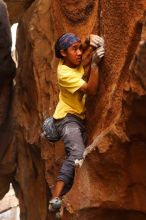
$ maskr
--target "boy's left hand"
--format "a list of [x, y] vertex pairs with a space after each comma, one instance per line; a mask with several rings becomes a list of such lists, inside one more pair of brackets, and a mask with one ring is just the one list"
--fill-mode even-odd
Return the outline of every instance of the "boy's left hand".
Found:
[[97, 35], [91, 34], [90, 33], [89, 38], [90, 45], [96, 48], [101, 47], [102, 46], [103, 48], [104, 44], [104, 39], [101, 37]]
[[92, 60], [92, 64], [98, 64], [104, 55], [105, 51], [103, 46], [100, 46], [100, 47], [96, 49], [93, 55]]

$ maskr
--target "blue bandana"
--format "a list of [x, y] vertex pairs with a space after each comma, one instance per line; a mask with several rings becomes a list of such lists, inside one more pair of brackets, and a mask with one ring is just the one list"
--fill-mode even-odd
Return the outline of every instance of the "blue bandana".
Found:
[[75, 34], [71, 33], [67, 33], [63, 35], [62, 35], [58, 42], [58, 45], [59, 49], [58, 47], [59, 50], [66, 49], [72, 45], [74, 43], [80, 41], [80, 37], [79, 39], [76, 35], [75, 37]]

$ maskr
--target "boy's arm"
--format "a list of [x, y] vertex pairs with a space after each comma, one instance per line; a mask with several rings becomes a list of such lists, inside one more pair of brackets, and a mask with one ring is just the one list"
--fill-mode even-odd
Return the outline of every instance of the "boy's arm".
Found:
[[91, 66], [89, 78], [88, 82], [86, 82], [80, 87], [79, 91], [81, 91], [89, 95], [96, 95], [97, 90], [99, 82], [99, 75], [98, 66]]
[[[85, 72], [83, 78], [87, 83], [92, 72], [95, 72], [95, 68], [91, 67], [91, 62], [92, 64], [94, 63], [98, 64], [101, 58], [100, 59], [101, 53], [98, 58], [98, 53], [100, 53], [99, 48], [103, 48], [101, 49], [104, 54], [103, 50], [104, 44], [104, 40], [103, 38], [99, 36], [94, 34], [90, 34], [86, 39], [85, 44], [83, 44], [83, 57], [82, 62]], [[96, 71], [98, 72], [98, 67]], [[97, 79], [99, 77], [98, 75]]]
[[86, 82], [81, 86], [79, 90], [83, 92], [88, 94], [89, 95], [94, 95], [96, 94], [99, 82], [99, 77], [98, 64], [103, 56], [104, 56], [104, 48], [102, 47], [98, 47], [100, 48], [97, 48], [93, 55], [92, 60], [91, 66], [89, 71], [88, 72], [87, 78], [87, 82]]

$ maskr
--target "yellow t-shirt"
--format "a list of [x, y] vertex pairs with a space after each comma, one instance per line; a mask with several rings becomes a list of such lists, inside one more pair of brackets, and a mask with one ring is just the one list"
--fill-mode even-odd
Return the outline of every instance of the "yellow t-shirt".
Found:
[[87, 96], [78, 90], [85, 82], [82, 78], [84, 74], [84, 70], [82, 65], [79, 65], [81, 66], [75, 68], [71, 68], [65, 65], [63, 65], [63, 61], [62, 59], [59, 63], [57, 70], [57, 74], [59, 86], [60, 88], [59, 101], [56, 108], [55, 112], [53, 116], [55, 119], [59, 119], [64, 118], [67, 114], [68, 113], [74, 114], [83, 119], [85, 118], [85, 97]]

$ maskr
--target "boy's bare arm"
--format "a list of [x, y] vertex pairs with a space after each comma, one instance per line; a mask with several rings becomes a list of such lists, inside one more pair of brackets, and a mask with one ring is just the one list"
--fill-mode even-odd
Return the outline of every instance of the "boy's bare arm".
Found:
[[99, 75], [98, 66], [92, 65], [94, 66], [91, 66], [89, 79], [88, 82], [86, 82], [81, 86], [79, 90], [89, 95], [96, 95], [98, 86], [99, 84]]
[[93, 54], [91, 64], [89, 67], [89, 69], [87, 70], [87, 66], [85, 70], [85, 71], [88, 71], [88, 73], [87, 75], [86, 73], [86, 80], [85, 80], [86, 82], [81, 86], [79, 90], [90, 95], [94, 95], [96, 94], [99, 82], [99, 77], [98, 64], [103, 56], [104, 56], [104, 48], [102, 47], [98, 47], [100, 48], [97, 48]]

